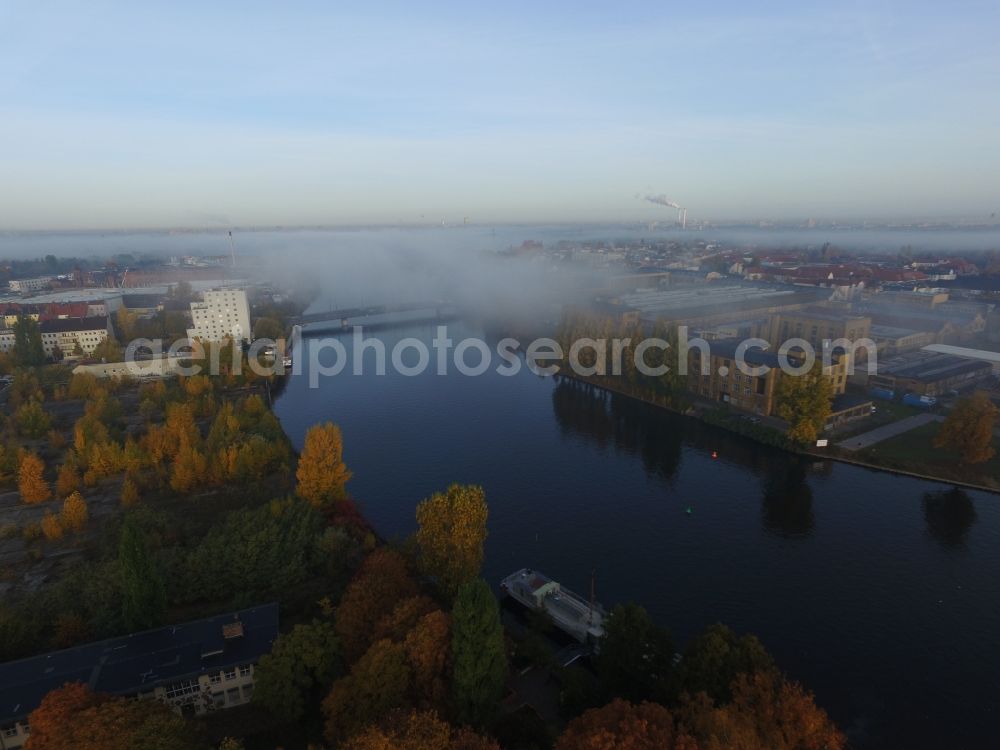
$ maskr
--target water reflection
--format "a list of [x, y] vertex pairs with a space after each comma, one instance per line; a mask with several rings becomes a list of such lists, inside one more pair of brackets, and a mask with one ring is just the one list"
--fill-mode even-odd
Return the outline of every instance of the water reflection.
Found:
[[945, 548], [963, 547], [969, 530], [976, 521], [977, 515], [973, 501], [964, 491], [958, 488], [945, 491], [924, 493], [922, 503], [928, 531]]
[[814, 515], [812, 501], [812, 492], [807, 480], [807, 463], [796, 458], [784, 462], [782, 467], [765, 473], [763, 482], [764, 494], [761, 511], [762, 522], [766, 530], [777, 535], [790, 538], [799, 538], [811, 536], [814, 526]]
[[598, 443], [603, 449], [610, 445], [616, 450], [640, 456], [646, 473], [658, 475], [669, 482], [675, 477], [681, 463], [683, 439], [683, 425], [675, 415], [655, 413], [651, 407], [564, 377], [553, 390], [553, 411], [563, 435], [573, 434], [582, 435]]

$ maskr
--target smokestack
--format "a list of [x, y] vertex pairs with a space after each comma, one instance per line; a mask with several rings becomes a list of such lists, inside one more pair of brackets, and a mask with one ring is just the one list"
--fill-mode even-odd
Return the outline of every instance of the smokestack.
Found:
[[228, 233], [229, 242], [231, 251], [231, 264], [235, 269], [236, 262], [234, 244], [231, 229]]

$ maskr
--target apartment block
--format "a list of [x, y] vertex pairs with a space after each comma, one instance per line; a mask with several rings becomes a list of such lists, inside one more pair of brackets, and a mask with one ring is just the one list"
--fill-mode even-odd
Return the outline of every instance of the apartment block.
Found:
[[221, 341], [228, 338], [238, 341], [249, 341], [252, 336], [249, 307], [246, 291], [242, 289], [215, 289], [204, 292], [202, 302], [191, 302], [192, 327], [187, 332], [189, 338], [196, 338], [205, 341]]

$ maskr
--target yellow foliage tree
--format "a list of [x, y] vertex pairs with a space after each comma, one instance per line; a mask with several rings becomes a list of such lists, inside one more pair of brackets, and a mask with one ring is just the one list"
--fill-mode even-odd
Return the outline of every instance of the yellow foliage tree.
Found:
[[298, 483], [297, 493], [317, 508], [338, 500], [346, 499], [346, 484], [352, 475], [342, 458], [342, 436], [339, 427], [328, 422], [322, 425], [315, 425], [307, 431], [303, 450], [299, 459], [296, 475]]
[[174, 463], [170, 481], [171, 488], [178, 493], [186, 494], [192, 491], [199, 481], [205, 481], [207, 472], [207, 462], [204, 456], [186, 440], [184, 440], [176, 456]]
[[27, 503], [36, 503], [43, 502], [51, 497], [51, 489], [48, 483], [44, 478], [45, 465], [41, 458], [31, 452], [23, 452], [20, 458], [18, 474], [18, 487], [22, 500]]
[[[194, 412], [192, 406], [186, 403], [176, 403], [170, 405], [167, 410], [167, 417], [165, 423], [167, 453], [172, 457], [178, 455], [181, 445], [185, 443], [197, 447], [201, 437], [194, 419]], [[171, 445], [176, 448], [171, 452]]]
[[122, 485], [121, 492], [121, 504], [127, 508], [131, 507], [138, 503], [140, 498], [138, 488], [136, 484], [131, 477], [126, 476]]
[[82, 531], [86, 526], [89, 516], [88, 507], [86, 502], [82, 495], [78, 492], [74, 492], [64, 500], [59, 520], [64, 530], [76, 532]]
[[124, 341], [134, 338], [135, 327], [138, 319], [138, 314], [129, 311], [126, 307], [122, 306], [118, 310], [116, 314], [116, 320], [118, 328], [118, 332]]
[[436, 493], [419, 504], [416, 511], [418, 526], [416, 540], [419, 547], [421, 565], [426, 573], [436, 579], [443, 591], [453, 598], [462, 585], [478, 578], [483, 559], [488, 511], [483, 488], [478, 486], [452, 484], [445, 493]]
[[41, 521], [40, 525], [42, 532], [47, 539], [52, 540], [57, 540], [63, 536], [63, 528], [58, 517], [47, 510]]
[[979, 391], [970, 397], [959, 400], [949, 414], [934, 439], [934, 447], [941, 449], [952, 449], [958, 452], [962, 463], [967, 464], [987, 463], [996, 453], [994, 442], [994, 426], [1000, 413], [985, 392]]
[[91, 397], [100, 387], [96, 376], [88, 373], [79, 373], [72, 376], [68, 389], [68, 397], [72, 399], [82, 399]]
[[170, 444], [166, 429], [159, 425], [151, 425], [148, 429], [142, 440], [143, 446], [153, 467], [161, 467], [165, 461], [173, 455], [173, 448]]
[[140, 445], [130, 436], [128, 436], [123, 447], [122, 463], [122, 467], [126, 472], [138, 473], [146, 463], [147, 459]]
[[113, 441], [92, 444], [88, 453], [88, 469], [99, 479], [116, 474], [124, 469], [124, 454], [121, 446]]
[[58, 496], [66, 497], [79, 489], [80, 483], [80, 475], [75, 465], [74, 461], [67, 459], [61, 466], [57, 476], [56, 487], [56, 492]]
[[80, 418], [74, 425], [74, 448], [81, 457], [86, 456], [90, 448], [94, 444], [107, 442], [110, 438], [107, 428], [97, 414], [91, 413]]
[[783, 419], [789, 423], [788, 436], [794, 442], [806, 444], [814, 442], [822, 430], [831, 413], [833, 391], [829, 378], [824, 374], [821, 366], [817, 363], [809, 372], [801, 375], [784, 374], [780, 377], [776, 391], [776, 413]]

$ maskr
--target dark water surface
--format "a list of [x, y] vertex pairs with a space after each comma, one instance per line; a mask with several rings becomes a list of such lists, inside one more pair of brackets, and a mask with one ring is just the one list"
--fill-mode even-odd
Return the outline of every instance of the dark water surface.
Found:
[[[291, 378], [275, 409], [298, 447], [309, 425], [331, 419], [344, 429], [345, 458], [355, 475], [350, 485], [366, 516], [386, 536], [403, 536], [415, 530], [414, 509], [419, 500], [453, 482], [483, 484], [491, 510], [484, 575], [492, 582], [521, 566], [539, 568], [578, 592], [588, 591], [590, 570], [596, 568], [598, 598], [607, 606], [630, 599], [640, 603], [682, 643], [715, 620], [758, 635], [786, 672], [805, 683], [860, 748], [967, 748], [995, 746], [996, 705], [1000, 687], [1000, 497], [844, 465], [804, 460], [677, 416], [522, 371], [516, 377], [424, 374], [413, 378], [391, 373], [385, 376], [340, 374], [310, 390], [305, 374]], [[433, 337], [432, 325], [379, 332], [389, 347], [403, 336]], [[448, 331], [455, 341], [477, 330], [464, 324]]]

